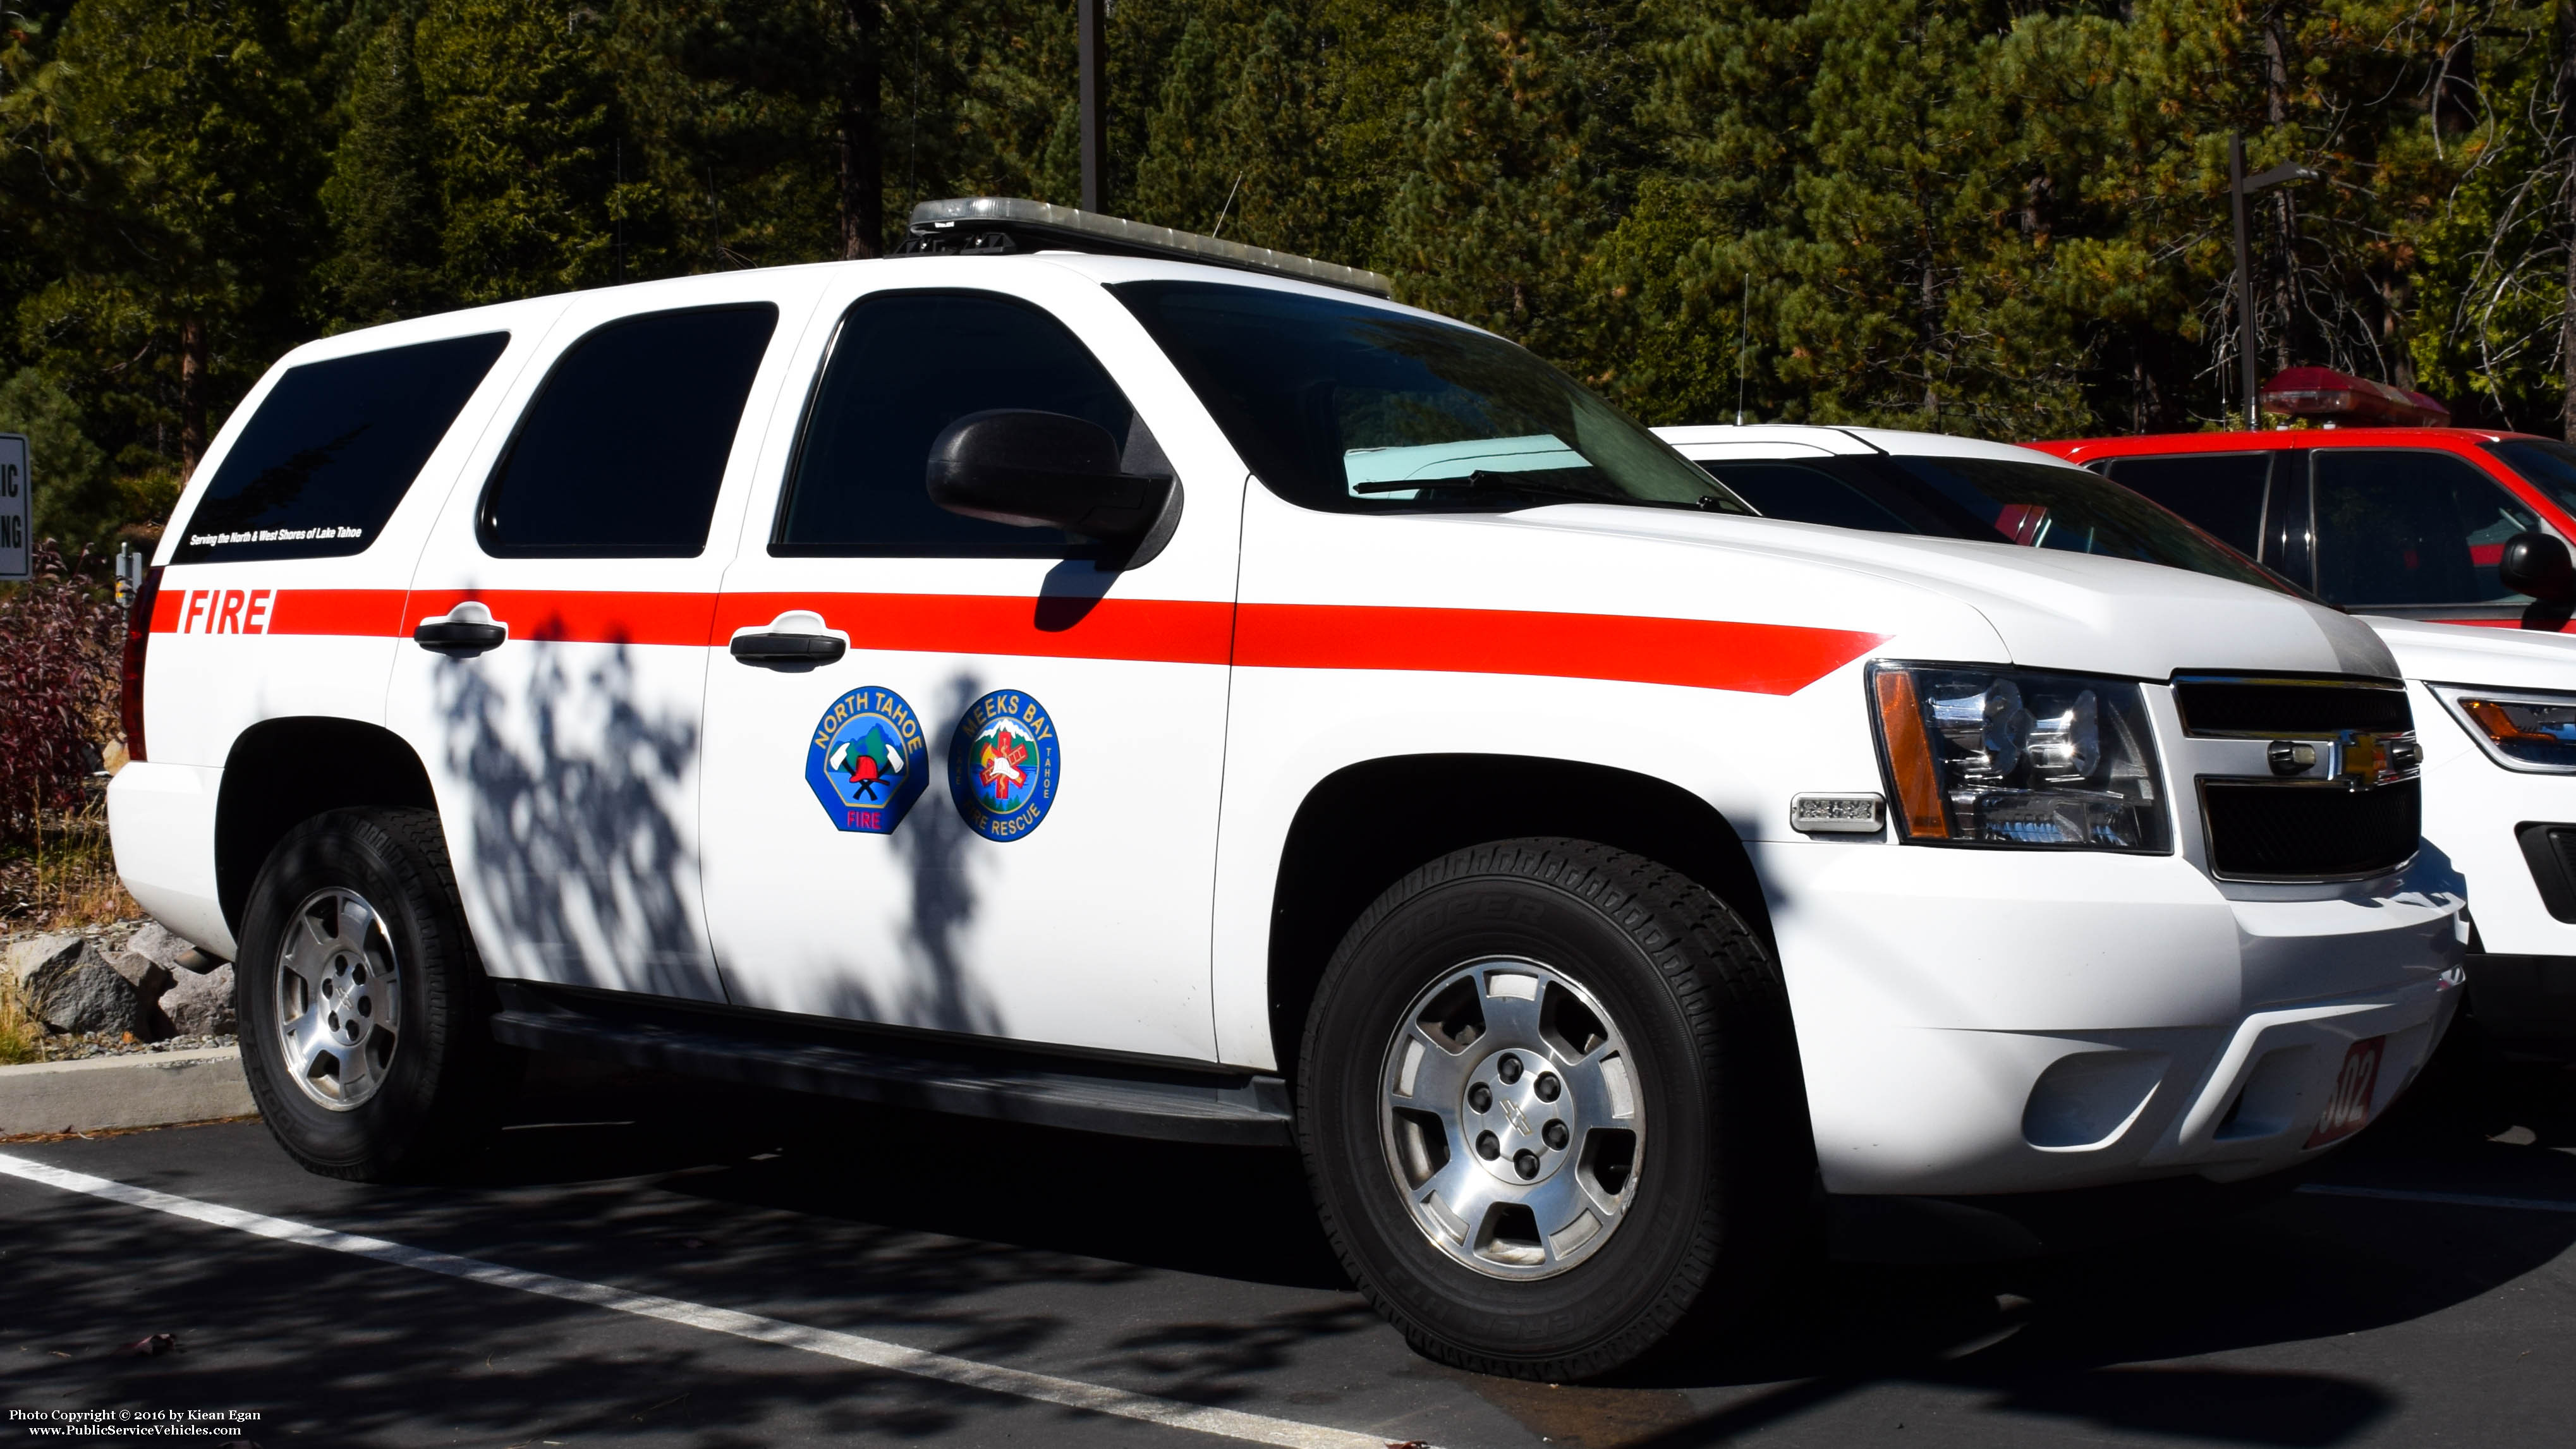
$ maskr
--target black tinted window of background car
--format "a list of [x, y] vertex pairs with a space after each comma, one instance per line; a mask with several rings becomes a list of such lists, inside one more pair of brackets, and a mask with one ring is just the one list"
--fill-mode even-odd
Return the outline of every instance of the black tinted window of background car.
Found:
[[750, 387], [778, 317], [775, 306], [759, 304], [653, 314], [614, 322], [585, 335], [559, 359], [534, 398], [485, 492], [480, 529], [483, 547], [495, 555], [554, 557], [609, 556], [692, 556], [703, 550], [713, 509]]
[[2178, 514], [2250, 557], [2258, 555], [2272, 455], [2267, 452], [2119, 458], [2108, 463], [2108, 477]]
[[2092, 553], [2160, 564], [2286, 591], [2284, 583], [2178, 516], [2083, 469], [2002, 459], [1912, 456], [1845, 456], [1787, 464], [1716, 461], [1704, 465], [1770, 517], [1849, 527]]
[[509, 340], [504, 332], [392, 348], [296, 366], [279, 379], [227, 453], [184, 530], [172, 559], [177, 563], [355, 555], [368, 547]]
[[2487, 450], [2499, 457], [2519, 476], [2539, 489], [2563, 510], [2576, 514], [2576, 448], [2555, 440], [2515, 438], [2486, 444]]
[[2312, 451], [2316, 493], [2318, 594], [2345, 607], [2516, 604], [2526, 600], [2501, 586], [2497, 573], [2505, 540], [2540, 523], [2532, 509], [2463, 458], [2430, 450], [2321, 448]]
[[1276, 289], [1193, 282], [1138, 282], [1111, 288], [1161, 346], [1263, 484], [1300, 506], [1338, 511], [1492, 510], [1581, 501], [1750, 511], [1667, 445], [1525, 349], [1474, 329], [1351, 300]]
[[1702, 460], [1700, 466], [1765, 517], [1868, 531], [1993, 539], [1993, 532], [1971, 516], [1951, 509], [1929, 514], [1911, 489], [1871, 475], [1866, 465], [1855, 469], [1832, 458], [1809, 462], [1770, 460]]
[[955, 514], [932, 503], [924, 486], [929, 450], [939, 434], [960, 417], [992, 409], [1025, 409], [1080, 417], [1106, 429], [1121, 448], [1124, 472], [1168, 475], [1172, 470], [1123, 393], [1091, 354], [1059, 320], [1032, 305], [991, 294], [917, 291], [864, 298], [845, 315], [814, 395], [771, 548], [780, 555], [887, 552], [968, 555], [1064, 556], [1085, 549], [1060, 530], [1021, 527]]

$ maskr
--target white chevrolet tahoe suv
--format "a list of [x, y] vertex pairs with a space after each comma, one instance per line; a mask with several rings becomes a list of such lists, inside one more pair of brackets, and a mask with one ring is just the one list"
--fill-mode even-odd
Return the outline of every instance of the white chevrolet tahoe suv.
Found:
[[[2465, 961], [2467, 1008], [2490, 1042], [2509, 1056], [2564, 1060], [2576, 1054], [2576, 822], [2576, 639], [2544, 615], [2522, 629], [2362, 614], [2408, 680], [2412, 715], [2421, 722], [2424, 862], [2460, 876], [2473, 919]], [[2142, 559], [2293, 592], [2294, 586], [2154, 501], [2048, 451], [1888, 428], [1758, 425], [1659, 428], [1656, 432], [1766, 517]], [[2563, 542], [2527, 535], [2496, 550], [2502, 590], [2548, 595], [2561, 607], [2576, 589]]]
[[[1382, 300], [1374, 276], [1023, 202], [970, 201], [917, 212], [912, 256], [639, 284], [429, 317], [315, 341], [279, 361], [232, 416], [178, 505], [129, 638], [129, 763], [109, 790], [119, 872], [147, 910], [238, 969], [245, 1068], [276, 1139], [317, 1173], [417, 1174], [474, 1140], [518, 1050], [551, 1050], [874, 1100], [1188, 1141], [1299, 1144], [1329, 1236], [1361, 1288], [1424, 1352], [1479, 1369], [1551, 1378], [1598, 1372], [1644, 1351], [1697, 1299], [1740, 1292], [1817, 1211], [1925, 1202], [1956, 1214], [2071, 1190], [2267, 1175], [2351, 1134], [2401, 1092], [2452, 1012], [2463, 934], [2452, 877], [2419, 865], [2414, 727], [2391, 657], [2365, 626], [2286, 595], [2146, 564], [1773, 522], [1547, 365], [1487, 333]], [[2324, 729], [2342, 744], [2289, 769], [2275, 737]]]

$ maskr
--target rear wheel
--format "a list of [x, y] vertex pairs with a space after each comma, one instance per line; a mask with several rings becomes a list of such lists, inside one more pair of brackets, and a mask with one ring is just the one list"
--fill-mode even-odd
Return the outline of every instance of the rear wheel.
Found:
[[1574, 840], [1524, 840], [1470, 848], [1419, 870], [1388, 892], [1351, 928], [1320, 984], [1301, 1055], [1299, 1127], [1311, 1178], [1335, 1250], [1369, 1298], [1424, 1354], [1477, 1371], [1556, 1380], [1599, 1374], [1646, 1352], [1708, 1291], [1749, 1291], [1807, 1185], [1802, 1101], [1779, 978], [1755, 937], [1723, 902], [1690, 880], [1637, 856]]
[[245, 1075], [272, 1134], [308, 1171], [372, 1182], [419, 1175], [473, 1148], [491, 1123], [503, 1086], [502, 1054], [488, 1036], [489, 990], [462, 916], [436, 815], [419, 810], [348, 810], [318, 816], [292, 829], [271, 855], [250, 892], [236, 973]]

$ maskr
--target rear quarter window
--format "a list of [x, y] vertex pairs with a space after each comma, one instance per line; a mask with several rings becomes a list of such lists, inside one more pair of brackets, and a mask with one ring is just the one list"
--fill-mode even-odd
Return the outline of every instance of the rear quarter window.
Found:
[[348, 556], [368, 548], [508, 342], [504, 332], [392, 348], [295, 366], [271, 389], [230, 449], [180, 534], [174, 563]]

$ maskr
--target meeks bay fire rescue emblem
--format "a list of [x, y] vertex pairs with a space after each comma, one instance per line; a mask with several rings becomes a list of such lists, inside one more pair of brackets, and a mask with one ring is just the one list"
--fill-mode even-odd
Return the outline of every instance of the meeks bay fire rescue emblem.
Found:
[[920, 724], [910, 705], [895, 691], [865, 685], [841, 696], [822, 716], [811, 737], [806, 768], [807, 781], [838, 830], [886, 835], [894, 831], [926, 786], [927, 776], [919, 759], [923, 743]]
[[950, 741], [948, 761], [951, 793], [966, 824], [987, 839], [1004, 842], [1019, 839], [1035, 829], [1051, 807], [1059, 783], [1059, 743], [1052, 720], [1041, 705], [1023, 692], [1004, 690], [986, 694], [967, 709]]

